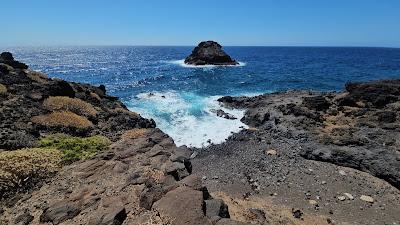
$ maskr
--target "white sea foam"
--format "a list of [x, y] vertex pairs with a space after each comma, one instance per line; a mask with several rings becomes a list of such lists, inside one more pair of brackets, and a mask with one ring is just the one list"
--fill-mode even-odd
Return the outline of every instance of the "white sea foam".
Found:
[[[145, 93], [137, 95], [129, 106], [130, 110], [138, 112], [143, 116], [149, 118], [153, 118], [156, 122], [158, 127], [174, 139], [175, 143], [179, 146], [186, 145], [190, 147], [202, 147], [210, 145], [212, 143], [216, 144], [224, 142], [233, 132], [237, 132], [248, 127], [239, 120], [243, 115], [244, 111], [224, 108], [216, 101], [221, 96], [204, 97], [191, 93], [165, 92], [166, 93], [155, 92], [153, 93]], [[238, 120], [229, 120], [216, 116], [211, 109], [222, 109], [226, 112], [235, 116]]]
[[189, 68], [207, 68], [224, 67], [239, 67], [244, 66], [247, 64], [243, 62], [237, 62], [240, 64], [236, 65], [192, 65], [186, 64], [184, 59], [180, 59], [182, 60], [176, 60], [168, 61], [168, 63], [170, 63], [178, 65], [182, 67]]

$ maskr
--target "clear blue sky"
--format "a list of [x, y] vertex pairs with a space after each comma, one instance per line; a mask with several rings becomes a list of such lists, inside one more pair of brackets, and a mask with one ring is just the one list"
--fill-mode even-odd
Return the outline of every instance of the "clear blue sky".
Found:
[[377, 46], [400, 47], [400, 0], [240, 0], [139, 0], [115, 0], [111, 1], [99, 0], [0, 0], [1, 11], [0, 28], [0, 46], [41, 45], [193, 45], [202, 40], [214, 39], [225, 45], [261, 45], [274, 46], [278, 45], [315, 46]]

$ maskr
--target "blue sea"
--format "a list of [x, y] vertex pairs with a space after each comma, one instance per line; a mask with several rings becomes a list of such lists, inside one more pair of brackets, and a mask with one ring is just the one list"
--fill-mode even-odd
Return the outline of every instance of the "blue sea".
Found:
[[[140, 47], [114, 46], [112, 47], [40, 47], [6, 48], [0, 50], [13, 52], [16, 59], [27, 63], [32, 69], [42, 71], [50, 76], [64, 79], [69, 81], [89, 83], [95, 85], [105, 84], [109, 94], [117, 96], [132, 110], [138, 112], [143, 116], [154, 119], [158, 127], [171, 136], [178, 145], [200, 147], [224, 141], [233, 132], [237, 132], [246, 127], [238, 120], [227, 120], [216, 116], [211, 110], [222, 108], [216, 101], [218, 97], [228, 95], [251, 95], [296, 89], [323, 91], [341, 91], [347, 81], [361, 81], [394, 78], [400, 78], [400, 49], [384, 48], [349, 48], [327, 47], [224, 47], [225, 51], [240, 62], [239, 66], [218, 67], [214, 66], [194, 67], [184, 65], [183, 60], [191, 51], [193, 47]], [[223, 109], [239, 118], [243, 115], [243, 111]]]

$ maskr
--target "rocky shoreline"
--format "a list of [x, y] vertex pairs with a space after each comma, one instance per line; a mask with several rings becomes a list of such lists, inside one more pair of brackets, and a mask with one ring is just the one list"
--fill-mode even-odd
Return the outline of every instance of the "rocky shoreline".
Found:
[[[235, 118], [222, 111], [214, 111], [219, 116], [226, 119], [239, 119], [251, 127], [229, 137], [225, 143], [201, 149], [191, 149], [176, 146], [171, 138], [158, 129], [154, 122], [128, 110], [118, 98], [107, 95], [105, 88], [53, 79], [41, 73], [29, 70], [27, 65], [15, 60], [10, 53], [2, 53], [0, 59], [0, 198], [0, 224], [159, 224], [166, 225], [211, 224], [224, 225], [249, 224], [400, 224], [400, 142], [400, 80], [380, 81], [346, 84], [346, 91], [338, 93], [319, 93], [296, 91], [261, 95], [254, 97], [224, 97], [218, 100], [227, 107], [246, 109], [244, 118]], [[18, 163], [10, 166], [11, 159]]]
[[[390, 80], [359, 83], [350, 83], [346, 85], [346, 91], [337, 93], [316, 93], [304, 91], [293, 91], [262, 95], [254, 97], [224, 97], [218, 100], [228, 107], [246, 109], [245, 115], [241, 120], [251, 128], [231, 136], [225, 143], [198, 150], [200, 154], [192, 161], [194, 170], [202, 178], [212, 194], [222, 191], [229, 194], [227, 198], [237, 202], [247, 198], [245, 203], [236, 205], [236, 218], [254, 218], [253, 223], [266, 224], [285, 224], [279, 218], [284, 217], [293, 209], [303, 211], [305, 224], [398, 224], [400, 220], [400, 193], [399, 189], [400, 149], [399, 141], [400, 135], [399, 111], [400, 95], [399, 80]], [[260, 217], [250, 210], [241, 208], [249, 202], [267, 215]]]

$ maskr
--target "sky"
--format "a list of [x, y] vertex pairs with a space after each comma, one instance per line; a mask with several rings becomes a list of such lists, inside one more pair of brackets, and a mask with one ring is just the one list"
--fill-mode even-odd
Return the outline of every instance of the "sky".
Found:
[[400, 47], [400, 0], [212, 0], [193, 1], [189, 0], [95, 0], [0, 0], [1, 9], [0, 30], [0, 46], [43, 46], [66, 45], [187, 45], [192, 46], [203, 40], [215, 40], [224, 45], [241, 46], [355, 46]]

